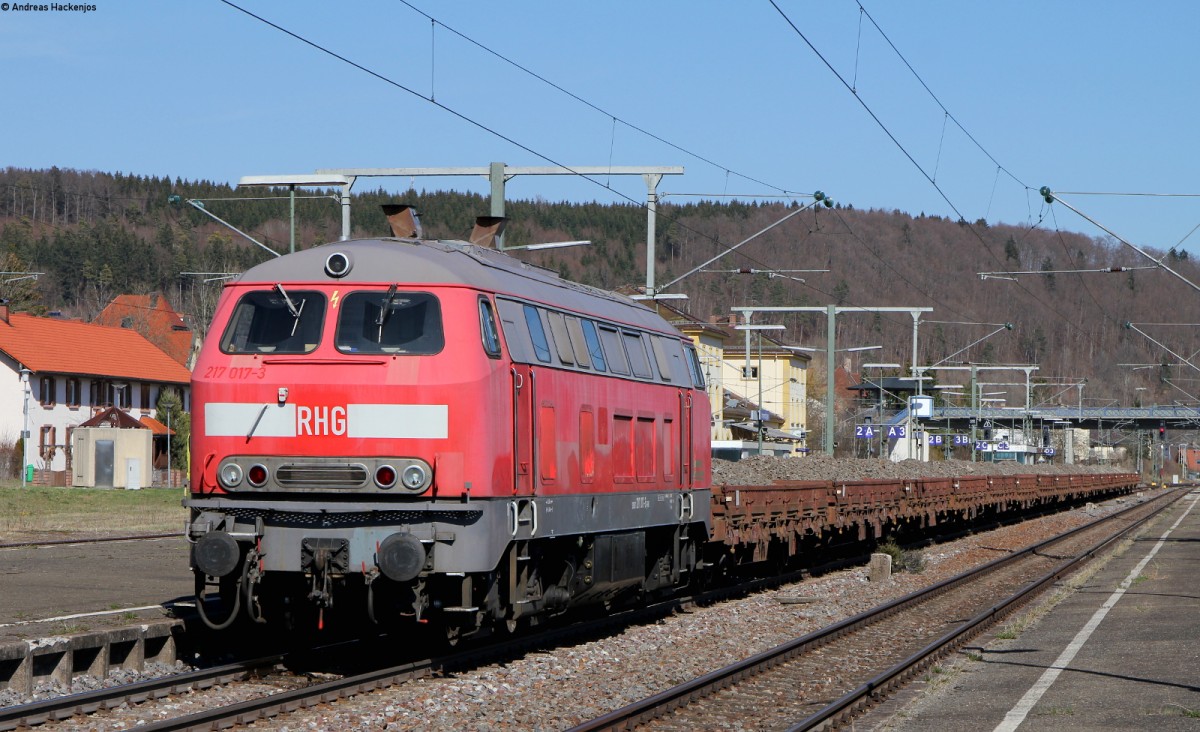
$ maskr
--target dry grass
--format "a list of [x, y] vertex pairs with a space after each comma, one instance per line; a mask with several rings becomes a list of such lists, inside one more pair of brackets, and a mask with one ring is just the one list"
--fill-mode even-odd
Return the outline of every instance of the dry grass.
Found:
[[39, 487], [0, 487], [0, 543], [49, 538], [59, 535], [63, 538], [73, 537], [181, 531], [187, 515], [181, 504], [182, 494], [181, 490], [147, 489], [137, 491]]

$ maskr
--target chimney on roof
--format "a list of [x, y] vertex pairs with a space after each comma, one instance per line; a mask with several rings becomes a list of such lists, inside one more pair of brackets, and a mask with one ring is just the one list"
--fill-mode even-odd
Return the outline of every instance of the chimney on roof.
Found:
[[383, 204], [381, 208], [390, 226], [393, 236], [400, 238], [422, 238], [422, 229], [416, 209], [410, 205], [398, 204]]
[[0, 299], [0, 321], [2, 321], [6, 324], [9, 324], [9, 299]]
[[471, 244], [487, 248], [497, 248], [497, 242], [503, 234], [507, 221], [505, 217], [481, 216], [476, 218], [474, 226], [469, 240]]

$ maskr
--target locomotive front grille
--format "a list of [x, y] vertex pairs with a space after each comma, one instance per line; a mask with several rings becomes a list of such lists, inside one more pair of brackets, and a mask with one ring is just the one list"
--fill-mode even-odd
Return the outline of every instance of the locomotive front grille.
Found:
[[303, 489], [351, 489], [360, 488], [367, 484], [370, 477], [365, 466], [357, 464], [289, 464], [280, 466], [275, 473], [275, 480], [282, 488]]

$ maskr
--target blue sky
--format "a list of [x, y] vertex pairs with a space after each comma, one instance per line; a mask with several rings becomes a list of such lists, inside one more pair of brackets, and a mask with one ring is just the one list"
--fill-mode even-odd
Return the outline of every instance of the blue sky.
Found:
[[[775, 0], [799, 34], [770, 2], [555, 3], [458, 1], [240, 2], [241, 6], [392, 81], [395, 86], [317, 50], [218, 0], [175, 2], [91, 0], [91, 12], [0, 10], [1, 165], [29, 168], [63, 167], [235, 182], [242, 175], [308, 173], [319, 168], [520, 165], [683, 165], [687, 174], [665, 179], [658, 190], [670, 201], [696, 200], [684, 194], [749, 196], [821, 190], [853, 206], [1030, 225], [1045, 213], [1037, 188], [1085, 192], [1198, 193], [1196, 127], [1199, 7], [1196, 3], [894, 2], [856, 2]], [[1200, 198], [1063, 194], [1063, 200], [1138, 246], [1199, 249]], [[639, 178], [602, 178], [616, 193], [587, 180], [540, 177], [510, 181], [509, 198], [560, 200], [644, 200], [645, 186]], [[1099, 236], [1100, 229], [1058, 204], [1040, 225]], [[417, 179], [417, 186], [487, 192], [482, 178]], [[586, 106], [474, 45], [481, 44], [588, 101]], [[357, 188], [407, 188], [409, 180], [361, 180]]]

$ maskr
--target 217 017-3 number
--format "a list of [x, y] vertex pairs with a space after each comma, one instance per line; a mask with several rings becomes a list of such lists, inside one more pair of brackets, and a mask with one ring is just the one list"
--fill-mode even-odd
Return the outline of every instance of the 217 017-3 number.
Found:
[[238, 367], [210, 366], [205, 371], [204, 378], [213, 379], [227, 378], [233, 380], [244, 380], [253, 378], [262, 379], [265, 377], [265, 367]]

